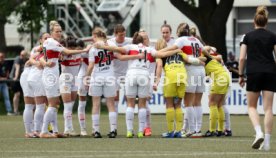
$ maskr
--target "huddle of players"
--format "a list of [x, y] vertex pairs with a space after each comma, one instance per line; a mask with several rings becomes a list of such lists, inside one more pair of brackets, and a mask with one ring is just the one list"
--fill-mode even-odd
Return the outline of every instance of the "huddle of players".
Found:
[[[213, 47], [205, 46], [195, 37], [190, 36], [190, 30], [188, 24], [184, 23], [180, 24], [177, 30], [178, 39], [164, 38], [171, 34], [171, 29], [169, 25], [165, 24], [161, 27], [163, 38], [157, 41], [155, 48], [149, 47], [149, 39], [147, 33], [142, 30], [135, 33], [132, 39], [126, 38], [126, 29], [121, 25], [117, 25], [114, 30], [115, 38], [107, 39], [106, 35], [102, 29], [97, 28], [92, 31], [93, 44], [84, 49], [84, 45], [82, 41], [77, 40], [72, 37], [67, 38], [62, 42], [56, 33], [61, 32], [60, 24], [51, 22], [50, 25], [50, 36], [40, 46], [36, 48], [31, 58], [34, 62], [29, 62], [32, 68], [36, 69], [40, 68], [42, 74], [41, 81], [44, 88], [34, 88], [42, 91], [39, 96], [44, 96], [44, 100], [43, 105], [50, 104], [44, 115], [44, 108], [40, 108], [39, 118], [31, 119], [33, 115], [29, 112], [35, 108], [25, 102], [26, 118], [23, 115], [26, 132], [26, 136], [31, 137], [35, 136], [45, 138], [52, 138], [68, 136], [87, 136], [85, 117], [86, 96], [87, 92], [92, 98], [92, 125], [93, 131], [92, 135], [96, 138], [101, 138], [100, 127], [100, 102], [101, 96], [105, 96], [109, 113], [110, 129], [109, 137], [114, 139], [117, 135], [118, 91], [123, 84], [127, 101], [126, 117], [127, 133], [127, 138], [132, 138], [134, 134], [133, 128], [134, 110], [136, 97], [138, 97], [138, 107], [139, 129], [137, 134], [138, 138], [151, 135], [151, 127], [150, 112], [147, 101], [159, 84], [162, 71], [164, 69], [164, 96], [166, 100], [166, 115], [168, 131], [161, 136], [170, 138], [175, 137], [201, 137], [202, 112], [201, 105], [201, 98], [202, 94], [205, 90], [203, 80], [205, 73], [211, 77], [212, 81], [212, 87], [210, 91], [210, 125], [209, 129], [203, 136], [221, 136], [224, 132], [224, 119], [223, 104], [228, 88], [230, 79], [229, 75], [223, 67], [221, 57], [210, 54], [216, 53]], [[64, 104], [64, 135], [58, 134], [56, 116], [60, 93]], [[79, 98], [78, 117], [81, 129], [81, 133], [77, 134], [74, 130], [72, 122], [72, 110], [78, 92]], [[183, 115], [181, 107], [183, 97], [186, 109], [184, 125], [183, 124]], [[61, 59], [61, 75], [59, 75], [57, 61]], [[49, 124], [52, 124], [54, 133], [49, 133], [47, 128]], [[25, 90], [23, 86], [24, 97], [29, 97], [28, 92], [36, 90]], [[150, 78], [150, 75], [156, 73], [156, 79]], [[35, 114], [38, 108], [40, 104], [36, 103]], [[85, 84], [83, 80], [89, 80], [89, 85]], [[76, 83], [73, 76], [78, 76]], [[32, 131], [32, 120], [35, 127]], [[231, 132], [229, 128], [225, 134]], [[163, 35], [167, 31], [167, 35]], [[22, 85], [27, 85], [22, 82]]]

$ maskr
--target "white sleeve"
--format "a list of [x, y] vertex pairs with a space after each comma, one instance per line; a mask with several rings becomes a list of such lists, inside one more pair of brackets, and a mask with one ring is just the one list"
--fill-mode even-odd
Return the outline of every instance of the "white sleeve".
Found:
[[176, 45], [180, 50], [184, 45], [183, 38], [178, 38], [177, 40], [176, 38], [174, 45]]
[[89, 64], [91, 62], [95, 62], [95, 55], [94, 57], [95, 48], [91, 48], [89, 51]]
[[126, 50], [126, 54], [129, 54], [129, 52], [131, 49], [131, 45], [126, 45], [122, 47]]
[[193, 65], [201, 65], [200, 60], [197, 58], [193, 58], [195, 57], [188, 56], [188, 62], [192, 64]]
[[155, 57], [157, 53], [156, 49], [151, 48], [151, 52], [150, 50], [152, 56], [154, 56]]

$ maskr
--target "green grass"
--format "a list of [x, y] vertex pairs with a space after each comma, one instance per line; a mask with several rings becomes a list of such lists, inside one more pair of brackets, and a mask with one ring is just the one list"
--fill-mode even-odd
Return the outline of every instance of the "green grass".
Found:
[[[119, 116], [118, 137], [114, 139], [110, 139], [106, 137], [109, 128], [108, 115], [101, 115], [101, 132], [104, 137], [103, 139], [85, 138], [46, 139], [28, 139], [24, 138], [24, 128], [22, 120], [22, 116], [2, 116], [0, 118], [0, 157], [19, 158], [45, 158], [49, 157], [54, 158], [63, 158], [98, 157], [102, 158], [127, 157], [147, 157], [151, 158], [154, 157], [158, 158], [185, 157], [224, 158], [236, 158], [234, 157], [245, 158], [260, 157], [264, 158], [269, 157], [273, 158], [276, 157], [276, 140], [272, 140], [276, 137], [275, 131], [272, 136], [271, 151], [269, 152], [260, 151], [251, 149], [251, 144], [254, 139], [254, 131], [249, 120], [248, 116], [232, 116], [231, 118], [234, 137], [210, 138], [201, 138], [191, 139], [187, 138], [177, 139], [166, 139], [160, 137], [161, 133], [166, 131], [165, 116], [163, 115], [152, 115], [152, 122], [153, 136], [148, 138], [139, 139], [137, 138], [129, 139], [125, 138], [126, 131], [125, 118], [124, 114]], [[73, 116], [75, 131], [79, 131], [79, 127], [76, 114]], [[87, 115], [87, 124], [88, 132], [91, 133], [91, 119], [90, 115]], [[204, 132], [207, 128], [208, 124], [208, 116], [204, 115], [203, 130]], [[60, 131], [63, 131], [63, 120], [62, 115], [59, 115], [59, 127]], [[135, 116], [135, 128], [137, 132], [137, 116]]]

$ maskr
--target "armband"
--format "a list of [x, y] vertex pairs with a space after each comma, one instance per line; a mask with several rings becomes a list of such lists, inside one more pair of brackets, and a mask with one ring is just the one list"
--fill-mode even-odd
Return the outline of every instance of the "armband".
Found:
[[190, 57], [188, 57], [188, 62], [194, 65], [200, 65], [200, 60], [196, 58]]

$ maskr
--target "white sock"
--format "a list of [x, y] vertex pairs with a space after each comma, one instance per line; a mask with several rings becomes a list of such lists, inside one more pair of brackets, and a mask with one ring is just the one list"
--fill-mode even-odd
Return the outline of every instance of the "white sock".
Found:
[[139, 132], [143, 132], [145, 127], [147, 114], [147, 110], [144, 108], [140, 108], [138, 112], [139, 124]]
[[152, 127], [151, 126], [151, 110], [150, 110], [148, 102], [146, 102], [146, 123], [145, 127], [148, 128]]
[[64, 103], [64, 110], [63, 114], [64, 120], [64, 131], [66, 131], [73, 130], [72, 119], [72, 118], [73, 102], [67, 102], [69, 103]]
[[200, 105], [198, 106], [194, 106], [195, 118], [196, 118], [195, 121], [196, 127], [195, 128], [196, 132], [197, 132], [201, 131], [202, 125], [202, 119], [203, 115], [202, 110], [202, 106]]
[[188, 117], [186, 107], [184, 110], [184, 115], [183, 120], [184, 118], [183, 123], [182, 131], [183, 130], [184, 131], [188, 131], [189, 129]]
[[33, 110], [35, 106], [36, 105], [29, 104], [25, 104], [25, 108], [23, 114], [23, 119], [25, 128], [25, 132], [28, 133], [32, 133], [33, 131], [32, 132], [33, 118]]
[[78, 112], [78, 117], [81, 130], [87, 129], [86, 128], [85, 113], [86, 102], [87, 101], [79, 101]]
[[264, 139], [264, 146], [268, 146], [269, 148], [270, 144], [270, 140], [271, 134], [265, 134]]
[[55, 107], [53, 115], [53, 119], [52, 123], [53, 131], [54, 133], [58, 133], [58, 117], [57, 119], [58, 113], [57, 115], [58, 111]]
[[134, 113], [134, 108], [130, 107], [127, 107], [126, 112], [126, 119], [127, 131], [133, 132], [133, 127]]
[[195, 130], [195, 117], [194, 108], [192, 107], [186, 107], [186, 114], [188, 119], [189, 129], [190, 132], [194, 132]]
[[118, 115], [118, 105], [119, 101], [115, 101], [114, 104], [115, 111]]
[[256, 136], [260, 136], [264, 134], [263, 133], [260, 125], [255, 126], [254, 128], [256, 132]]
[[109, 118], [110, 126], [110, 130], [111, 132], [116, 130], [117, 128], [117, 113], [115, 112], [109, 112]]
[[228, 108], [227, 109], [226, 105], [222, 106], [224, 107], [225, 119], [225, 129], [227, 130], [231, 130], [231, 125], [230, 114]]
[[[53, 122], [55, 116], [54, 116], [56, 112], [56, 108], [52, 107], [48, 107], [44, 115], [43, 119], [42, 132], [40, 133], [48, 133], [48, 127], [49, 123]], [[53, 132], [54, 130], [54, 125], [53, 127]]]
[[34, 115], [34, 129], [36, 132], [40, 132], [42, 127], [44, 114], [45, 112], [45, 104], [37, 104], [36, 107]]
[[99, 122], [100, 118], [100, 115], [98, 114], [92, 114], [92, 124], [93, 132], [100, 132], [100, 120]]

